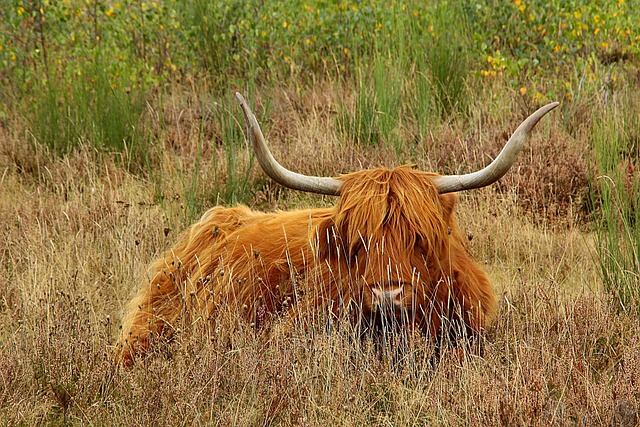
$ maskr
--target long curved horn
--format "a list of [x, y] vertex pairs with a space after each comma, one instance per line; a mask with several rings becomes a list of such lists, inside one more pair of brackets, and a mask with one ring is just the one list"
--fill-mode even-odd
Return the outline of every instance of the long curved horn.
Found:
[[433, 181], [438, 189], [439, 193], [446, 193], [467, 190], [487, 186], [497, 181], [511, 168], [531, 131], [541, 118], [550, 111], [559, 105], [558, 101], [544, 106], [539, 109], [531, 115], [518, 127], [494, 161], [482, 170], [463, 175], [451, 175], [434, 177]]
[[258, 122], [240, 93], [236, 92], [236, 96], [244, 113], [245, 119], [252, 135], [252, 140], [255, 153], [260, 165], [267, 175], [275, 181], [284, 186], [293, 189], [308, 192], [331, 195], [339, 195], [340, 191], [341, 181], [334, 178], [324, 177], [308, 176], [293, 172], [283, 167], [276, 161], [268, 148]]

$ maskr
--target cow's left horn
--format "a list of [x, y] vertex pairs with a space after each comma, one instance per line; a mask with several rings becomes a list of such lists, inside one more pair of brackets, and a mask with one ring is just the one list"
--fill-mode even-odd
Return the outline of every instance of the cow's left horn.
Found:
[[541, 118], [550, 111], [560, 104], [557, 101], [544, 106], [539, 109], [531, 115], [518, 127], [494, 161], [486, 167], [479, 171], [463, 175], [455, 175], [439, 176], [433, 179], [439, 193], [446, 193], [467, 190], [487, 186], [497, 181], [511, 168], [531, 131]]
[[253, 147], [260, 165], [267, 175], [280, 184], [286, 187], [297, 190], [308, 192], [331, 195], [339, 195], [341, 182], [335, 178], [310, 176], [300, 174], [289, 170], [280, 165], [275, 159], [271, 153], [267, 145], [257, 120], [241, 94], [236, 92], [236, 96], [242, 109], [252, 136]]

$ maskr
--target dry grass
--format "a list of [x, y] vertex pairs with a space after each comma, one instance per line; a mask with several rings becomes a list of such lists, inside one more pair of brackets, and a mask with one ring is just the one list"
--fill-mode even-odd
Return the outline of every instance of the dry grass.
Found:
[[[591, 235], [578, 227], [572, 209], [558, 210], [554, 217], [534, 215], [540, 205], [522, 203], [522, 192], [510, 188], [477, 190], [462, 196], [459, 208], [460, 227], [468, 234], [470, 252], [485, 266], [500, 297], [500, 313], [488, 333], [483, 354], [465, 356], [452, 350], [434, 363], [431, 347], [418, 340], [396, 353], [377, 352], [371, 342], [355, 340], [351, 331], [281, 333], [277, 324], [269, 338], [231, 322], [221, 322], [216, 332], [191, 328], [148, 360], [128, 370], [114, 370], [109, 361], [123, 307], [147, 264], [174, 241], [177, 233], [188, 225], [187, 206], [180, 184], [182, 174], [198, 151], [191, 148], [198, 119], [189, 120], [189, 104], [176, 99], [173, 125], [157, 130], [173, 142], [159, 166], [162, 179], [154, 183], [132, 175], [107, 160], [97, 160], [93, 152], [83, 149], [62, 160], [53, 160], [36, 150], [23, 147], [27, 137], [2, 128], [0, 156], [0, 420], [7, 425], [328, 425], [637, 425], [640, 394], [640, 337], [637, 314], [615, 313], [599, 282]], [[276, 98], [274, 117], [265, 127], [273, 140], [274, 154], [290, 167], [310, 173], [337, 173], [357, 168], [406, 161], [389, 148], [379, 151], [343, 146], [330, 131], [334, 118], [331, 98], [315, 95], [294, 102]], [[331, 204], [331, 200], [280, 189], [268, 183], [254, 197], [251, 204], [268, 209]], [[441, 151], [418, 149], [421, 166], [437, 164], [452, 145], [466, 146], [452, 125], [433, 132], [433, 140], [443, 142]], [[541, 156], [535, 147], [551, 134], [558, 140], [566, 139], [553, 115], [538, 129], [532, 143], [531, 156]], [[205, 191], [214, 169], [226, 167], [220, 157], [209, 153], [199, 176]], [[469, 168], [486, 161], [481, 142], [459, 155]], [[492, 141], [497, 137], [484, 125], [470, 125], [477, 141]], [[162, 204], [154, 203], [155, 183], [166, 196]], [[510, 132], [510, 124], [492, 123]]]

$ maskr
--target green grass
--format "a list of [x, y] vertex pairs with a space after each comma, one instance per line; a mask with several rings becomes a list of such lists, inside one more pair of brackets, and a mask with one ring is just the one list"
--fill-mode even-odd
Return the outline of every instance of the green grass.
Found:
[[[222, 130], [222, 138], [227, 166], [225, 175], [221, 176], [217, 169], [214, 176], [219, 189], [217, 192], [223, 204], [247, 203], [253, 195], [255, 183], [250, 180], [250, 171], [254, 163], [250, 137], [245, 128], [242, 115], [238, 108], [234, 93], [229, 93], [221, 104], [216, 104], [213, 113], [219, 126]], [[239, 155], [243, 152], [249, 155], [249, 162], [242, 163]]]
[[597, 215], [596, 230], [599, 243], [597, 247], [603, 282], [621, 309], [637, 309], [640, 302], [640, 211], [640, 189], [636, 171], [639, 159], [638, 145], [640, 133], [639, 105], [633, 92], [626, 91], [619, 94], [605, 108], [603, 114], [595, 119], [591, 137], [594, 147], [598, 175], [595, 180], [598, 190], [595, 201], [600, 207]]
[[456, 112], [464, 112], [468, 104], [467, 83], [471, 61], [470, 53], [472, 49], [471, 42], [472, 32], [466, 16], [457, 3], [442, 5], [435, 10], [434, 23], [435, 36], [430, 45], [425, 47], [426, 62], [429, 68], [433, 93], [438, 109], [438, 113], [445, 118]]
[[[346, 102], [341, 103], [337, 129], [340, 139], [353, 142], [357, 144], [374, 145], [380, 145], [382, 138], [380, 127], [380, 116], [382, 113], [378, 110], [377, 101], [374, 90], [370, 87], [369, 80], [360, 76], [358, 87], [352, 110]], [[345, 90], [339, 89], [341, 93]]]
[[149, 154], [149, 139], [140, 122], [146, 107], [145, 102], [145, 92], [142, 88], [123, 87], [120, 82], [108, 75], [103, 63], [98, 60], [93, 64], [89, 64], [70, 81], [53, 79], [42, 82], [39, 96], [32, 98], [32, 103], [26, 106], [30, 128], [36, 142], [46, 146], [59, 155], [65, 155], [81, 144], [91, 146], [101, 153], [118, 155], [124, 165], [131, 170], [140, 170]]

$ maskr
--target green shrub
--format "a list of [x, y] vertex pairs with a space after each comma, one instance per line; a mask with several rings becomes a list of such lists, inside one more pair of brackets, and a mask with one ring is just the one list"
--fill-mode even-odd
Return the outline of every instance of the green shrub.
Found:
[[[480, 76], [489, 79], [504, 75], [511, 86], [536, 102], [564, 98], [572, 101], [576, 95], [576, 87], [568, 80], [573, 80], [574, 70], [579, 69], [578, 78], [581, 87], [593, 85], [591, 90], [597, 90], [606, 79], [622, 77], [623, 70], [611, 69], [611, 65], [628, 61], [640, 53], [640, 36], [638, 29], [640, 10], [624, 0], [615, 2], [580, 0], [568, 2], [551, 2], [543, 0], [516, 0], [505, 2], [497, 0], [476, 0], [465, 4], [465, 9], [472, 25], [475, 44], [482, 57], [478, 72]], [[563, 76], [555, 80], [549, 76]]]

